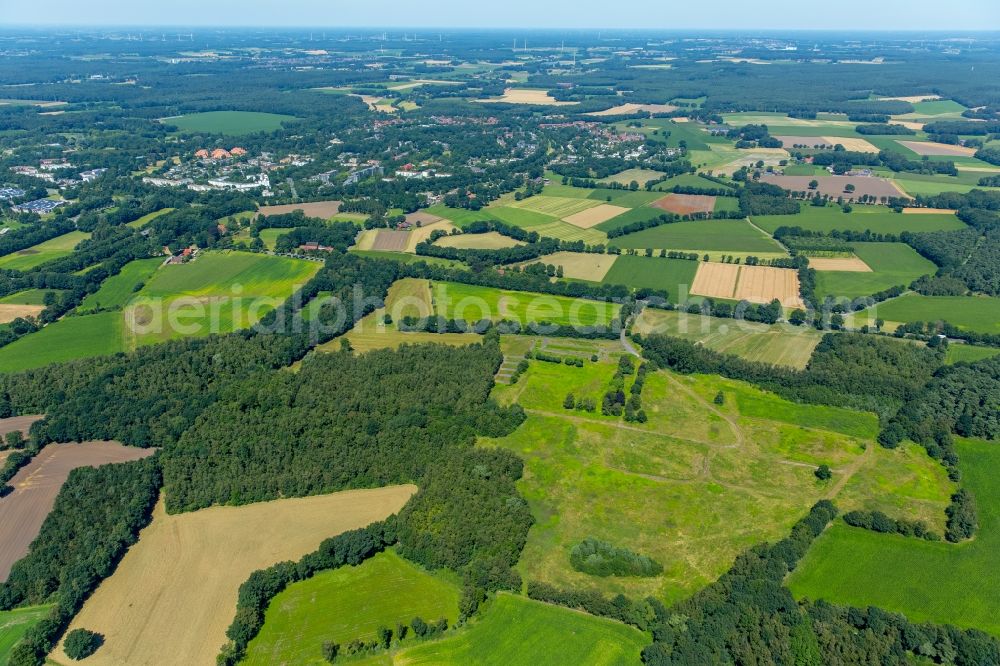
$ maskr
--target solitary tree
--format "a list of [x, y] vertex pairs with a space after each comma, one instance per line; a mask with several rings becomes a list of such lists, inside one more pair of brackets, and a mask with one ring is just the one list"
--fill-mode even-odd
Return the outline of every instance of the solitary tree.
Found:
[[832, 472], [828, 465], [822, 463], [814, 472], [814, 474], [819, 480], [824, 481], [829, 480], [832, 476]]
[[815, 190], [817, 189], [819, 184], [817, 180], [815, 179], [814, 179], [809, 182], [808, 186], [810, 190]]

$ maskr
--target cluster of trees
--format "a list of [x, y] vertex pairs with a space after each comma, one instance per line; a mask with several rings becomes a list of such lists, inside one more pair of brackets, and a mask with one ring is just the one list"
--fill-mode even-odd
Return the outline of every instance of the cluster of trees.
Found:
[[643, 663], [658, 666], [673, 666], [715, 663], [757, 663], [834, 664], [873, 663], [904, 666], [918, 659], [937, 657], [944, 663], [966, 666], [1000, 662], [1000, 643], [983, 632], [936, 625], [911, 623], [903, 616], [871, 607], [865, 609], [837, 606], [824, 602], [797, 602], [782, 584], [787, 573], [794, 569], [811, 544], [836, 515], [836, 506], [825, 500], [816, 504], [807, 516], [795, 524], [789, 536], [774, 544], [762, 544], [740, 555], [731, 569], [713, 584], [666, 611], [659, 610], [652, 625], [653, 643], [643, 650]]
[[641, 555], [623, 547], [617, 547], [610, 543], [588, 536], [570, 550], [570, 562], [575, 570], [600, 577], [617, 576], [649, 577], [659, 575], [663, 570], [663, 566], [648, 556]]
[[926, 174], [957, 175], [957, 169], [952, 161], [932, 161], [927, 159], [913, 160], [906, 158], [903, 154], [887, 150], [883, 150], [876, 154], [864, 152], [840, 150], [816, 153], [813, 157], [813, 164], [818, 166], [833, 167], [834, 173], [843, 174], [850, 170], [855, 166], [861, 166], [876, 167], [883, 166], [895, 172], [908, 172]]
[[871, 124], [862, 124], [855, 127], [855, 131], [859, 134], [866, 135], [886, 136], [893, 135], [915, 135], [916, 131], [900, 124], [878, 123]]
[[[319, 354], [304, 362], [299, 373], [270, 373], [241, 383], [202, 412], [201, 418], [162, 453], [169, 511], [193, 510], [219, 503], [241, 503], [420, 480], [430, 465], [453, 449], [471, 446], [476, 434], [509, 433], [524, 417], [518, 408], [501, 408], [487, 398], [502, 357], [496, 335], [484, 338], [484, 344], [458, 348], [435, 345], [406, 346], [397, 351], [381, 350], [358, 356], [349, 353]], [[278, 432], [296, 432], [295, 438], [275, 437]], [[275, 470], [274, 459], [291, 460]]]
[[161, 486], [161, 474], [156, 456], [139, 461], [72, 470], [27, 556], [15, 563], [7, 580], [0, 587], [0, 610], [9, 610], [16, 607], [49, 603], [55, 604], [47, 616], [29, 630], [22, 641], [13, 648], [8, 663], [12, 666], [39, 666], [86, 599], [103, 579], [112, 573], [127, 549], [138, 539], [139, 531], [148, 524]]
[[843, 515], [843, 520], [849, 525], [882, 533], [893, 533], [911, 537], [915, 537], [931, 541], [940, 541], [942, 536], [930, 530], [924, 522], [919, 520], [913, 521], [905, 519], [893, 519], [882, 512], [876, 511], [852, 511]]
[[667, 367], [679, 372], [716, 374], [753, 383], [792, 400], [822, 404], [845, 406], [889, 415], [912, 397], [920, 393], [942, 361], [943, 353], [915, 345], [902, 345], [892, 339], [848, 333], [827, 333], [817, 346], [805, 370], [795, 370], [750, 361], [713, 351], [684, 340], [661, 335], [652, 335], [642, 339], [644, 356], [661, 367]]
[[610, 598], [605, 597], [597, 590], [574, 590], [560, 589], [541, 581], [527, 581], [527, 596], [532, 599], [586, 612], [596, 616], [605, 617], [634, 626], [644, 631], [648, 630], [662, 617], [668, 612], [665, 606], [656, 598], [650, 597], [637, 601], [620, 594]]
[[753, 148], [757, 147], [768, 148], [782, 148], [782, 142], [770, 135], [767, 125], [749, 124], [738, 128], [731, 129], [727, 134], [727, 138], [736, 141], [735, 148]]
[[790, 198], [789, 193], [780, 187], [768, 183], [752, 182], [747, 182], [739, 194], [739, 203], [742, 216], [761, 215], [794, 215], [800, 213], [800, 203]]
[[986, 147], [978, 149], [974, 155], [975, 159], [976, 158], [994, 165], [1000, 165], [1000, 149], [994, 148], [984, 148]]
[[946, 539], [951, 542], [957, 542], [972, 537], [978, 527], [978, 513], [975, 500], [971, 492], [961, 487], [951, 498], [951, 502], [946, 509]]

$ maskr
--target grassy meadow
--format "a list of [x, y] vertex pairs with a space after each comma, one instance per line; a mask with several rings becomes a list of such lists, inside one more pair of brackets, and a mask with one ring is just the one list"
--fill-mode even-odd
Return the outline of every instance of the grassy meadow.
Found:
[[14, 609], [9, 611], [0, 611], [0, 664], [6, 665], [12, 648], [17, 644], [29, 629], [48, 614], [52, 606], [45, 605]]
[[[516, 385], [495, 387], [494, 396], [502, 403], [519, 402], [528, 412], [528, 420], [513, 434], [499, 439], [482, 438], [479, 445], [509, 448], [525, 460], [525, 475], [518, 485], [536, 519], [518, 566], [523, 577], [568, 588], [597, 590], [605, 594], [654, 595], [668, 602], [680, 600], [723, 574], [739, 552], [766, 539], [778, 539], [817, 499], [836, 495], [848, 480], [866, 474], [873, 455], [867, 452], [878, 429], [876, 416], [843, 409], [792, 403], [743, 383], [707, 376], [681, 376], [663, 371], [648, 374], [641, 397], [649, 422], [628, 424], [619, 418], [563, 408], [562, 401], [567, 393], [600, 401], [618, 364], [614, 355], [580, 368], [534, 361]], [[661, 575], [649, 578], [596, 578], [573, 570], [569, 562], [570, 548], [589, 535], [653, 557], [665, 567]], [[905, 499], [910, 488], [889, 467], [887, 484]], [[833, 481], [819, 483], [812, 472], [821, 463], [834, 469]], [[713, 398], [722, 391], [724, 405], [716, 405]], [[924, 455], [925, 466], [940, 466]]]
[[1000, 587], [996, 583], [996, 553], [1000, 545], [1000, 487], [995, 472], [1000, 463], [1000, 450], [994, 442], [959, 439], [957, 444], [964, 486], [973, 492], [977, 501], [980, 527], [974, 538], [959, 544], [932, 542], [852, 528], [839, 521], [818, 538], [789, 580], [789, 586], [795, 595], [863, 607], [870, 605], [905, 614], [910, 620], [946, 623], [965, 628], [972, 626], [1000, 637]]
[[883, 206], [872, 206], [854, 205], [851, 213], [844, 213], [840, 207], [835, 206], [819, 207], [804, 205], [798, 215], [777, 215], [753, 216], [752, 222], [771, 234], [780, 226], [798, 226], [806, 230], [824, 233], [839, 230], [862, 232], [869, 230], [875, 233], [890, 234], [899, 234], [905, 231], [914, 232], [922, 232], [963, 229], [965, 225], [953, 214], [907, 214], [897, 213]]
[[110, 277], [105, 280], [98, 291], [87, 296], [79, 307], [78, 312], [86, 312], [94, 310], [112, 308], [120, 308], [126, 305], [136, 292], [136, 287], [142, 285], [151, 278], [158, 268], [163, 264], [164, 258], [159, 257], [147, 259], [135, 260], [126, 264], [118, 274]]
[[650, 642], [650, 638], [635, 628], [620, 623], [505, 593], [501, 593], [493, 600], [480, 619], [440, 640], [429, 641], [404, 649], [393, 658], [386, 660], [371, 660], [365, 663], [449, 666], [476, 664], [480, 666], [543, 666], [565, 664], [600, 664], [604, 666], [621, 666], [638, 663], [641, 649]]
[[0, 348], [0, 372], [12, 372], [75, 359], [117, 353], [125, 350], [122, 331], [122, 316], [120, 312], [110, 311], [96, 314], [67, 317]]
[[357, 566], [348, 566], [321, 572], [309, 579], [289, 586], [272, 600], [266, 612], [264, 625], [257, 637], [249, 644], [246, 658], [242, 663], [248, 666], [265, 666], [282, 663], [303, 665], [325, 664], [321, 650], [322, 642], [331, 641], [343, 645], [356, 638], [367, 641], [374, 640], [380, 627], [395, 629], [397, 623], [407, 624], [418, 616], [429, 622], [447, 617], [450, 626], [457, 619], [459, 592], [457, 583], [428, 573], [390, 550], [382, 553]]
[[26, 271], [41, 265], [49, 261], [70, 255], [80, 242], [89, 238], [89, 233], [78, 231], [72, 231], [21, 251], [10, 254], [0, 258], [0, 268]]
[[432, 288], [436, 314], [451, 319], [461, 318], [472, 322], [487, 318], [497, 321], [503, 319], [519, 321], [523, 324], [534, 322], [547, 322], [565, 325], [579, 324], [584, 326], [609, 325], [620, 309], [620, 305], [589, 300], [506, 290], [455, 283], [435, 283]]
[[644, 335], [658, 333], [686, 339], [722, 353], [731, 354], [753, 361], [804, 369], [813, 351], [823, 334], [808, 327], [797, 327], [786, 324], [771, 325], [691, 314], [683, 312], [657, 310], [648, 307], [642, 313], [634, 325], [634, 330]]
[[205, 253], [189, 263], [164, 266], [147, 282], [126, 312], [125, 328], [129, 339], [129, 347], [190, 335], [205, 335], [216, 332], [226, 332], [250, 326], [289, 297], [296, 287], [305, 284], [321, 266], [310, 261], [256, 254], [224, 251]]
[[662, 289], [667, 291], [671, 302], [677, 303], [683, 290], [685, 296], [692, 282], [700, 262], [676, 259], [623, 255], [618, 257], [602, 281], [607, 284], [620, 284], [635, 288], [645, 288]]
[[179, 131], [219, 134], [238, 136], [265, 131], [272, 131], [281, 128], [283, 122], [296, 119], [292, 116], [278, 114], [258, 112], [234, 111], [211, 111], [209, 112], [195, 113], [164, 119], [164, 123], [178, 127]]
[[934, 321], [945, 320], [961, 328], [986, 333], [1000, 333], [1000, 298], [983, 296], [926, 296], [916, 293], [908, 293], [896, 298], [884, 302], [869, 310], [872, 314], [887, 321], [903, 323], [918, 321]]
[[782, 251], [775, 241], [754, 228], [744, 220], [705, 220], [701, 221], [684, 221], [660, 226], [612, 239], [609, 244], [622, 248], [644, 249], [648, 248], [693, 251], [697, 252], [720, 251], [773, 253]]
[[937, 267], [906, 244], [900, 243], [859, 242], [849, 244], [854, 248], [855, 254], [871, 268], [872, 272], [818, 271], [816, 275], [816, 295], [821, 300], [827, 296], [854, 298], [872, 294], [897, 285], [907, 286], [914, 280], [924, 275], [936, 273]]

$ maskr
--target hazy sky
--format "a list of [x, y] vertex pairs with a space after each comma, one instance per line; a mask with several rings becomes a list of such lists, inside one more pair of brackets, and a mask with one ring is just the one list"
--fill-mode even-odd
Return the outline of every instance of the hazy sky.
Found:
[[667, 29], [704, 28], [728, 29], [836, 29], [889, 30], [1000, 30], [1000, 0], [837, 0], [833, 2], [802, 0], [621, 0], [615, 1], [569, 0], [134, 0], [0, 0], [2, 24], [282, 26], [328, 27], [344, 26], [427, 27], [469, 27], [632, 28]]

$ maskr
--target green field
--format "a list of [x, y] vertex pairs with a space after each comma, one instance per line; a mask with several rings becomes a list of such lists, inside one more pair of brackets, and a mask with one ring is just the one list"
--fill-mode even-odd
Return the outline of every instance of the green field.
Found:
[[753, 361], [804, 369], [813, 351], [823, 334], [808, 327], [797, 327], [786, 324], [770, 325], [690, 314], [676, 311], [666, 311], [646, 308], [636, 323], [634, 330], [644, 335], [658, 333], [687, 339], [719, 352], [735, 355]]
[[135, 228], [141, 228], [154, 219], [172, 211], [176, 209], [172, 208], [164, 208], [145, 215], [127, 224], [127, 226]]
[[662, 289], [667, 291], [671, 302], [677, 303], [682, 289], [686, 293], [694, 278], [699, 262], [695, 261], [626, 255], [621, 255], [617, 259], [602, 281], [606, 284], [620, 284], [635, 288], [645, 288]]
[[188, 114], [162, 120], [167, 124], [177, 126], [181, 132], [192, 132], [213, 133], [236, 136], [280, 129], [283, 122], [296, 119], [292, 116], [269, 113], [237, 111], [212, 111], [208, 112]]
[[79, 358], [111, 354], [124, 351], [120, 312], [111, 311], [95, 314], [67, 317], [0, 348], [0, 372], [11, 372]]
[[933, 263], [922, 257], [906, 244], [900, 243], [850, 243], [858, 257], [862, 259], [872, 270], [872, 272], [816, 271], [816, 296], [821, 300], [828, 296], [853, 298], [869, 295], [897, 285], [907, 286], [914, 280], [924, 275], [933, 275], [938, 269]]
[[264, 625], [257, 637], [250, 643], [243, 664], [265, 666], [284, 663], [301, 665], [326, 663], [321, 652], [323, 642], [330, 641], [344, 645], [356, 638], [368, 641], [374, 640], [380, 627], [395, 629], [397, 623], [407, 624], [418, 615], [429, 623], [445, 617], [453, 625], [458, 616], [459, 585], [430, 574], [400, 557], [393, 551], [386, 551], [361, 564], [318, 573], [308, 580], [291, 585], [273, 599], [266, 612]]
[[946, 320], [960, 328], [987, 333], [1000, 333], [1000, 298], [981, 296], [926, 296], [915, 293], [908, 293], [900, 297], [883, 302], [870, 309], [870, 314], [888, 321], [903, 323], [919, 321], [933, 321]]
[[[495, 387], [493, 394], [503, 405], [516, 400], [528, 413], [527, 421], [512, 434], [499, 439], [481, 438], [479, 445], [509, 448], [525, 460], [525, 473], [518, 486], [536, 519], [517, 567], [524, 578], [571, 589], [592, 589], [607, 595], [621, 593], [634, 597], [653, 595], [667, 602], [678, 601], [711, 582], [731, 566], [736, 554], [762, 541], [778, 538], [817, 500], [828, 495], [835, 486], [818, 483], [812, 472], [822, 462], [834, 469], [833, 485], [849, 478], [868, 488], [876, 482], [862, 482], [876, 457], [868, 451], [879, 427], [876, 416], [844, 409], [791, 403], [744, 383], [706, 376], [682, 376], [662, 371], [648, 373], [641, 397], [648, 423], [627, 423], [618, 417], [562, 408], [566, 393], [600, 402], [618, 363], [614, 354], [580, 368], [533, 361], [515, 385]], [[569, 563], [570, 548], [589, 535], [650, 556], [665, 566], [662, 575], [646, 578], [615, 577], [597, 578], [574, 570]], [[877, 472], [894, 491], [881, 500], [885, 508], [928, 492], [922, 485], [899, 481], [907, 467], [893, 463], [904, 455], [898, 451], [886, 451], [889, 463]], [[924, 454], [918, 462], [926, 469], [942, 467]], [[713, 398], [722, 390], [725, 405], [714, 405]], [[947, 503], [946, 492], [937, 500]]]
[[520, 321], [522, 325], [532, 322], [547, 322], [565, 325], [579, 325], [583, 326], [608, 325], [620, 309], [620, 305], [610, 303], [525, 292], [512, 291], [454, 283], [437, 282], [433, 284], [434, 303], [437, 314], [444, 317], [477, 321], [487, 318], [497, 321], [503, 319]]
[[862, 607], [870, 605], [905, 614], [910, 620], [946, 623], [961, 627], [976, 627], [1000, 637], [1000, 586], [996, 586], [996, 554], [1000, 546], [1000, 485], [995, 474], [1000, 462], [1000, 448], [996, 443], [958, 439], [957, 445], [964, 485], [974, 493], [978, 507], [980, 528], [974, 539], [956, 545], [945, 542], [932, 542], [852, 528], [841, 522], [836, 523], [818, 538], [788, 581], [794, 595]]
[[781, 248], [770, 238], [755, 229], [744, 220], [705, 220], [680, 222], [664, 225], [612, 239], [608, 243], [619, 248], [685, 250], [702, 252], [707, 251], [729, 251], [747, 253], [758, 252], [769, 253], [780, 252]]
[[[551, 216], [532, 210], [507, 206], [498, 206], [487, 210], [493, 217], [509, 224], [533, 231], [544, 237], [548, 237], [571, 241], [583, 241], [589, 244], [606, 243], [607, 236], [596, 228], [584, 229]], [[583, 199], [589, 203], [588, 208], [599, 203], [594, 201]]]
[[460, 208], [452, 208], [442, 204], [438, 204], [427, 208], [426, 212], [451, 221], [457, 226], [461, 228], [473, 222], [486, 220], [497, 219], [487, 210], [473, 211]]
[[636, 629], [620, 623], [501, 592], [490, 605], [481, 618], [460, 631], [441, 640], [431, 641], [403, 650], [392, 662], [412, 666], [425, 665], [534, 666], [570, 664], [612, 666], [638, 664], [642, 648], [650, 642], [649, 637]]
[[89, 233], [73, 231], [20, 251], [10, 254], [0, 258], [0, 268], [18, 270], [28, 270], [55, 259], [70, 255], [76, 246], [82, 241], [90, 237]]
[[65, 290], [55, 289], [30, 289], [11, 294], [0, 299], [0, 303], [5, 304], [40, 305], [44, 305], [44, 297], [46, 293], [51, 292], [58, 294], [63, 293]]
[[518, 202], [509, 203], [509, 207], [532, 211], [561, 219], [600, 204], [596, 201], [591, 199], [584, 199], [569, 197], [558, 197], [542, 195], [536, 195]]
[[868, 206], [856, 205], [850, 214], [845, 214], [840, 207], [834, 206], [821, 207], [803, 206], [799, 215], [753, 216], [752, 221], [758, 226], [771, 234], [780, 226], [792, 227], [797, 226], [806, 230], [826, 233], [836, 230], [845, 230], [861, 232], [868, 230], [876, 233], [891, 234], [899, 234], [905, 231], [921, 232], [964, 229], [965, 225], [954, 214], [899, 214], [883, 206]]
[[[651, 220], [657, 218], [666, 212], [657, 208], [646, 206], [633, 208], [597, 225], [593, 228], [604, 232], [608, 232], [635, 222]], [[657, 193], [657, 198], [663, 197], [662, 193]], [[614, 238], [610, 242], [615, 243]]]
[[0, 664], [6, 665], [11, 650], [31, 627], [48, 614], [52, 606], [35, 606], [6, 611], [0, 611]]
[[125, 313], [126, 344], [128, 348], [185, 336], [223, 333], [251, 326], [269, 311], [278, 306], [298, 287], [305, 284], [321, 267], [316, 262], [257, 254], [225, 251], [204, 253], [194, 260], [184, 264], [163, 266], [149, 280]]
[[203, 113], [192, 113], [174, 118], [164, 118], [163, 122], [171, 125], [175, 125], [183, 132], [203, 132], [211, 134], [226, 134], [230, 136], [240, 136], [257, 132], [270, 132], [281, 128], [281, 124], [286, 121], [295, 120], [295, 116], [287, 116], [276, 113], [262, 113], [255, 111], [207, 111]]
[[977, 346], [966, 344], [956, 344], [952, 343], [947, 349], [945, 363], [952, 364], [960, 362], [974, 362], [1000, 354], [1000, 348]]
[[100, 289], [96, 292], [87, 296], [78, 309], [80, 313], [105, 308], [122, 308], [134, 296], [136, 291], [135, 287], [145, 283], [163, 263], [164, 259], [160, 257], [148, 259], [136, 260], [125, 265], [118, 275], [107, 278], [101, 285]]

